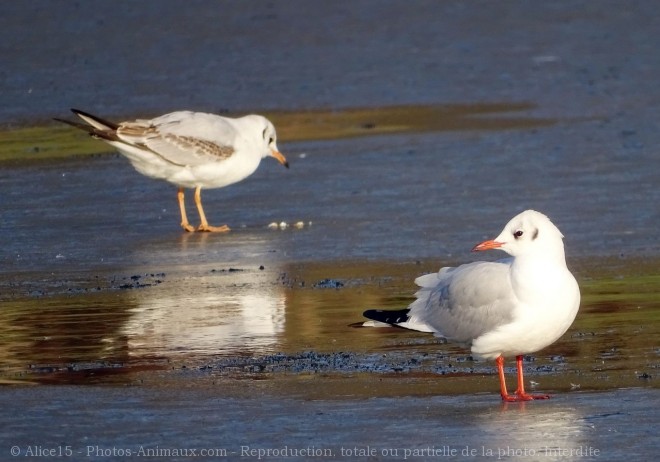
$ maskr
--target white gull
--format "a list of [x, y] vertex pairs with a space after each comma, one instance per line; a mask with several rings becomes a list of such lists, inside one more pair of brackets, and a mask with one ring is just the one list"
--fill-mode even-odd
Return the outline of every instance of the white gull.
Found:
[[[277, 147], [277, 139], [274, 125], [262, 115], [249, 115], [238, 118], [231, 118], [205, 113], [186, 111], [177, 111], [152, 119], [143, 119], [114, 123], [76, 109], [71, 110], [89, 125], [56, 118], [56, 120], [86, 131], [93, 137], [103, 140], [114, 147], [129, 160], [137, 171], [148, 177], [165, 180], [178, 186], [178, 199], [182, 221], [181, 226], [187, 231], [226, 232], [230, 228], [225, 225], [218, 227], [209, 225], [201, 203], [201, 188], [220, 188], [243, 180], [256, 170], [262, 158], [272, 156], [288, 169], [288, 163]], [[184, 188], [195, 188], [195, 200], [201, 223], [196, 229], [188, 223], [184, 200]]]
[[[555, 342], [567, 331], [578, 313], [580, 293], [576, 280], [566, 266], [562, 233], [544, 214], [528, 209], [511, 219], [495, 239], [483, 242], [474, 247], [473, 252], [500, 248], [512, 257], [493, 262], [474, 262], [455, 267], [445, 267], [438, 272], [419, 277], [414, 281], [420, 288], [416, 294], [417, 299], [407, 309], [391, 311], [381, 310], [367, 310], [364, 317], [383, 323], [420, 331], [429, 332], [470, 349], [475, 356], [486, 359], [495, 359], [499, 375], [501, 396], [504, 401], [523, 401], [535, 399], [547, 399], [550, 395], [533, 395], [525, 392], [522, 367], [523, 355], [536, 352]], [[503, 368], [505, 356], [516, 356], [518, 385], [513, 395], [507, 392]]]

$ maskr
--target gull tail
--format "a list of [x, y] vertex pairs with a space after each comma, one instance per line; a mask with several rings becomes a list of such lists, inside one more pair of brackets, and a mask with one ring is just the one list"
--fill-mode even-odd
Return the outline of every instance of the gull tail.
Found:
[[409, 307], [404, 309], [396, 310], [375, 310], [377, 309], [366, 310], [362, 315], [372, 321], [363, 322], [363, 326], [368, 327], [399, 327], [411, 330], [426, 332], [435, 332], [431, 328], [424, 323], [417, 321], [409, 316], [410, 311]]
[[89, 124], [94, 127], [101, 130], [116, 130], [120, 127], [118, 124], [108, 121], [99, 117], [83, 111], [73, 108], [72, 107], [71, 111], [82, 119]]
[[390, 325], [397, 325], [400, 323], [408, 321], [409, 317], [408, 318], [409, 308], [397, 310], [378, 310], [374, 309], [370, 310], [366, 310], [363, 314], [363, 316], [374, 321], [385, 324]]
[[70, 110], [89, 125], [58, 118], [53, 119], [59, 122], [64, 123], [87, 132], [91, 136], [93, 137], [111, 141], [117, 141], [119, 140], [116, 135], [116, 131], [119, 125], [80, 110], [71, 108], [73, 109]]

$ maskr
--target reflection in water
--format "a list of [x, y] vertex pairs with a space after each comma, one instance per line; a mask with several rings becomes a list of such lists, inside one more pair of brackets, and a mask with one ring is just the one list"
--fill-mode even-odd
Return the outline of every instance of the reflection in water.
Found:
[[285, 325], [285, 297], [281, 289], [266, 287], [258, 281], [258, 274], [247, 272], [232, 277], [232, 286], [228, 287], [219, 280], [223, 277], [202, 277], [179, 279], [163, 290], [136, 291], [131, 293], [132, 315], [121, 330], [128, 340], [130, 354], [134, 356], [169, 355], [180, 353], [220, 354], [230, 352], [271, 351]]
[[0, 311], [0, 371], [5, 378], [21, 378], [26, 370], [35, 373], [77, 372], [82, 370], [113, 369], [124, 364], [128, 357], [127, 341], [120, 332], [122, 325], [131, 317], [127, 311], [131, 308], [123, 296], [126, 292], [118, 292], [110, 296], [106, 293], [98, 293], [85, 296], [60, 296], [45, 298], [32, 298], [20, 301], [4, 302]]
[[[158, 287], [130, 292], [131, 315], [120, 331], [127, 339], [131, 357], [169, 356], [183, 354], [208, 354], [247, 353], [256, 351], [271, 352], [284, 329], [286, 300], [282, 287], [276, 284], [279, 268], [272, 256], [277, 242], [265, 239], [263, 233], [243, 231], [226, 235], [214, 235], [207, 233], [188, 233], [181, 235], [175, 247], [170, 241], [154, 241], [133, 251], [134, 261], [151, 261], [155, 256], [158, 261], [179, 262], [167, 276], [165, 283]], [[188, 261], [192, 265], [180, 265]], [[233, 261], [241, 263], [223, 263]]]
[[[38, 379], [75, 372], [96, 376], [137, 367], [158, 367], [160, 360], [184, 353], [199, 354], [270, 352], [285, 328], [285, 294], [277, 279], [279, 271], [263, 238], [249, 232], [219, 239], [205, 234], [151, 241], [134, 250], [134, 260], [145, 265], [140, 269], [127, 269], [121, 274], [107, 272], [76, 274], [62, 277], [52, 273], [52, 281], [34, 281], [49, 290], [16, 300], [5, 300], [0, 311], [0, 373], [4, 379], [24, 378], [25, 372]], [[154, 260], [167, 262], [167, 272], [154, 272]], [[238, 264], [217, 262], [232, 262], [237, 254], [247, 256]], [[261, 269], [255, 261], [265, 264], [268, 269]], [[190, 267], [180, 262], [195, 262]]]
[[[4, 301], [0, 310], [0, 377], [4, 380], [81, 381], [146, 367], [172, 367], [165, 360], [175, 359], [179, 365], [209, 364], [219, 367], [227, 357], [261, 361], [265, 356], [282, 352], [282, 361], [295, 362], [289, 370], [296, 370], [305, 358], [313, 360], [305, 370], [316, 371], [312, 363], [326, 361], [324, 372], [385, 371], [395, 374], [384, 382], [368, 383], [367, 396], [415, 391], [425, 394], [496, 392], [496, 378], [491, 364], [472, 362], [468, 352], [451, 345], [441, 345], [433, 336], [396, 329], [363, 329], [350, 326], [362, 321], [362, 310], [369, 308], [393, 308], [408, 305], [414, 290], [413, 278], [438, 267], [438, 262], [411, 263], [369, 262], [280, 263], [259, 245], [255, 236], [241, 240], [237, 233], [231, 251], [243, 244], [241, 251], [257, 256], [249, 262], [219, 264], [225, 240], [208, 237], [193, 238], [178, 246], [166, 241], [145, 248], [140, 262], [160, 251], [166, 261], [188, 261], [202, 253], [207, 260], [193, 266], [168, 264], [167, 273], [145, 276], [145, 270], [132, 269], [128, 274], [97, 274], [88, 288], [82, 280], [48, 281], [49, 287], [61, 286], [61, 293]], [[525, 360], [527, 378], [538, 383], [538, 390], [558, 394], [571, 390], [656, 385], [652, 378], [657, 367], [657, 276], [638, 278], [592, 280], [583, 282], [583, 304], [574, 325], [557, 343]], [[341, 283], [338, 288], [318, 283], [329, 279]], [[322, 356], [308, 358], [301, 352], [316, 352]], [[157, 266], [148, 263], [149, 272]]]
[[75, 372], [98, 375], [119, 372], [124, 368], [153, 366], [153, 360], [183, 354], [192, 355], [264, 353], [273, 352], [285, 326], [285, 296], [281, 287], [266, 283], [274, 274], [247, 270], [230, 274], [178, 278], [173, 277], [157, 286], [72, 296], [61, 296], [4, 303], [0, 315], [0, 374], [6, 379], [24, 378], [25, 370], [44, 378], [46, 373], [59, 375]]
[[576, 408], [558, 405], [552, 406], [540, 406], [536, 403], [516, 403], [512, 405], [503, 404], [501, 410], [484, 413], [482, 408], [474, 415], [476, 432], [482, 437], [483, 445], [479, 450], [479, 455], [494, 457], [500, 460], [535, 460], [541, 458], [545, 460], [562, 460], [567, 457], [578, 457], [578, 451], [593, 451], [597, 449], [590, 445], [583, 417]]

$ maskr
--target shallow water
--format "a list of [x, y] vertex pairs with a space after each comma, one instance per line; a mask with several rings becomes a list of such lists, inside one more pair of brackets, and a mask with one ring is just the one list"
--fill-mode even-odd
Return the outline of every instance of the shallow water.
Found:
[[[118, 155], [6, 168], [0, 171], [0, 182], [6, 199], [0, 231], [11, 237], [3, 246], [0, 297], [4, 300], [0, 323], [5, 326], [3, 376], [8, 380], [79, 382], [89, 375], [114, 377], [127, 369], [175, 367], [213, 365], [218, 357], [265, 358], [281, 351], [289, 356], [308, 351], [356, 353], [359, 368], [392, 370], [420, 355], [429, 355], [411, 370], [452, 372], [442, 357], [436, 361], [436, 340], [421, 334], [352, 328], [365, 308], [406, 306], [415, 290], [413, 280], [421, 274], [479, 258], [500, 258], [497, 252], [477, 256], [468, 252], [476, 242], [495, 236], [518, 207], [492, 200], [513, 189], [536, 198], [527, 205], [546, 211], [565, 234], [567, 258], [582, 287], [583, 301], [579, 318], [564, 339], [541, 354], [531, 366], [542, 371], [590, 371], [586, 378], [567, 378], [556, 387], [570, 390], [570, 383], [586, 387], [653, 386], [657, 368], [658, 262], [660, 251], [654, 234], [657, 210], [645, 210], [646, 202], [660, 193], [650, 185], [636, 180], [656, 173], [630, 157], [622, 174], [614, 163], [598, 167], [617, 178], [618, 184], [591, 182], [574, 171], [575, 181], [565, 177], [536, 177], [533, 189], [509, 184], [517, 176], [503, 166], [517, 158], [517, 153], [501, 151], [497, 178], [487, 169], [473, 170], [470, 155], [476, 155], [483, 138], [456, 134], [463, 150], [440, 158], [432, 149], [442, 136], [434, 133], [358, 138], [352, 140], [298, 143], [291, 147], [292, 168], [288, 171], [266, 161], [255, 175], [240, 184], [203, 194], [211, 222], [225, 220], [235, 229], [227, 235], [187, 234], [179, 230], [174, 187], [142, 178]], [[491, 365], [467, 363], [454, 372], [492, 371]], [[550, 170], [559, 166], [552, 156], [535, 159], [538, 169]], [[304, 222], [304, 228], [268, 229], [269, 222]], [[438, 177], [431, 165], [450, 165], [456, 176]], [[373, 364], [373, 356], [389, 350], [392, 364]], [[610, 198], [609, 214], [601, 215], [595, 204]], [[442, 349], [467, 361], [467, 353], [446, 345]], [[344, 284], [334, 290], [333, 280]], [[504, 136], [495, 131], [489, 138]]]
[[[32, 446], [70, 448], [78, 458], [127, 459], [111, 449], [184, 446], [226, 448], [229, 460], [241, 457], [241, 446], [312, 445], [332, 450], [333, 459], [350, 459], [341, 449], [370, 446], [380, 451], [371, 460], [388, 460], [382, 450], [428, 447], [495, 451], [469, 457], [516, 460], [558, 460], [568, 457], [551, 449], [597, 449], [602, 452], [578, 457], [592, 460], [653, 459], [657, 454], [658, 355], [660, 183], [658, 82], [660, 78], [658, 10], [653, 1], [631, 1], [624, 12], [616, 2], [509, 3], [506, 9], [494, 2], [362, 2], [219, 2], [164, 2], [109, 9], [103, 2], [11, 2], [0, 13], [0, 123], [8, 127], [31, 126], [2, 136], [0, 174], [0, 376], [4, 412], [0, 418], [0, 453], [25, 455]], [[546, 212], [564, 233], [568, 261], [581, 286], [583, 301], [577, 320], [561, 341], [525, 359], [528, 386], [554, 395], [552, 401], [501, 406], [493, 364], [473, 361], [467, 352], [420, 333], [356, 327], [364, 308], [405, 306], [412, 299], [414, 277], [441, 267], [473, 260], [472, 245], [497, 234], [511, 216], [528, 207]], [[211, 224], [228, 223], [234, 230], [229, 235], [188, 235], [179, 230], [174, 187], [141, 177], [119, 156], [88, 156], [66, 161], [22, 161], [104, 151], [43, 121], [66, 116], [71, 105], [117, 120], [185, 108], [227, 113], [267, 112], [280, 129], [279, 145], [292, 164], [288, 172], [269, 161], [243, 183], [203, 194]], [[269, 222], [305, 222], [303, 229], [268, 230]]]
[[[563, 396], [548, 406], [508, 406], [492, 403], [488, 396], [473, 396], [469, 402], [460, 397], [350, 399], [346, 400], [302, 400], [286, 396], [276, 400], [219, 398], [217, 389], [195, 390], [82, 387], [57, 387], [59, 398], [52, 403], [46, 389], [13, 389], [5, 391], [8, 401], [0, 420], [4, 432], [11, 434], [12, 449], [21, 456], [34, 449], [33, 429], [46, 430], [47, 436], [41, 439], [41, 449], [70, 450], [74, 457], [107, 460], [143, 458], [147, 450], [192, 451], [213, 450], [214, 458], [299, 459], [303, 450], [324, 451], [312, 454], [327, 460], [428, 460], [444, 457], [475, 460], [616, 460], [624, 454], [647, 460], [658, 447], [653, 428], [658, 422], [654, 413], [645, 412], [649, 395], [639, 390], [622, 390], [608, 394], [577, 393], [569, 399]], [[68, 427], [44, 428], [44, 419], [65, 419], [72, 422]], [[104, 429], [103, 433], [90, 436], [89, 427], [98, 427], [100, 421]], [[190, 460], [192, 456], [171, 454], [167, 460]], [[24, 417], [19, 420], [6, 418], [16, 412]], [[259, 450], [284, 452], [259, 455]], [[146, 441], [144, 434], [159, 435]], [[631, 418], [636, 418], [636, 426], [628, 425]], [[37, 408], [34, 401], [45, 403]], [[96, 403], [92, 408], [83, 403]]]
[[[658, 450], [651, 437], [658, 421], [643, 403], [657, 402], [659, 275], [656, 210], [646, 206], [659, 192], [649, 183], [656, 174], [651, 161], [642, 166], [632, 156], [599, 166], [596, 173], [567, 169], [563, 162], [576, 162], [569, 154], [526, 159], [506, 147], [505, 140], [530, 138], [529, 132], [394, 135], [289, 144], [290, 171], [267, 162], [246, 182], [204, 194], [207, 213], [214, 224], [227, 221], [234, 230], [226, 235], [184, 234], [179, 228], [173, 187], [143, 178], [117, 155], [0, 169], [0, 184], [6, 197], [0, 231], [11, 238], [3, 244], [0, 278], [1, 380], [10, 386], [3, 393], [10, 413], [22, 408], [21, 419], [7, 417], [1, 451], [64, 440], [83, 456], [88, 447], [138, 449], [143, 445], [225, 448], [229, 459], [240, 457], [241, 446], [272, 448], [280, 441], [292, 446], [313, 441], [342, 460], [341, 448], [416, 449], [430, 445], [477, 449], [507, 450], [547, 451], [537, 459], [560, 460], [566, 455], [547, 450], [585, 447], [601, 451], [597, 460], [619, 460], [630, 453], [649, 459]], [[473, 361], [467, 352], [420, 333], [354, 327], [365, 308], [406, 306], [415, 290], [412, 280], [424, 272], [478, 258], [468, 250], [478, 241], [497, 235], [506, 220], [524, 206], [545, 210], [565, 233], [568, 262], [580, 282], [584, 299], [576, 322], [561, 340], [525, 360], [527, 387], [554, 395], [549, 402], [501, 408], [494, 364]], [[522, 185], [507, 165], [521, 162], [540, 172], [556, 172]], [[495, 142], [497, 160], [484, 169], [472, 166], [485, 145]], [[269, 222], [305, 222], [304, 228], [268, 229]], [[563, 130], [551, 125], [533, 136], [548, 140]], [[68, 424], [64, 432], [51, 429], [54, 416]], [[626, 443], [614, 443], [609, 434], [625, 435]], [[507, 370], [510, 387], [515, 373], [510, 361]], [[518, 429], [502, 436], [500, 426]], [[502, 458], [525, 460], [515, 452]], [[100, 459], [122, 458], [102, 452]], [[500, 199], [514, 195], [514, 205]], [[350, 415], [353, 425], [340, 424]], [[421, 418], [429, 428], [418, 429]]]
[[[100, 273], [88, 276], [88, 280], [65, 279], [42, 285], [42, 291], [4, 301], [0, 324], [3, 328], [3, 377], [7, 380], [76, 383], [104, 381], [106, 374], [112, 380], [133, 381], [131, 374], [118, 379], [117, 374], [145, 369], [198, 368], [223, 378], [258, 372], [265, 376], [280, 372], [336, 373], [357, 372], [395, 373], [404, 371], [432, 381], [439, 375], [475, 377], [475, 391], [494, 391], [495, 381], [480, 381], [480, 374], [493, 374], [492, 364], [473, 360], [466, 351], [450, 345], [441, 345], [433, 336], [398, 329], [360, 328], [363, 308], [400, 308], [412, 300], [414, 277], [437, 268], [435, 262], [352, 262], [270, 264], [220, 267], [208, 264], [180, 267], [169, 265], [166, 273]], [[560, 341], [528, 359], [532, 380], [564, 390], [656, 385], [654, 378], [658, 365], [658, 276], [635, 276], [630, 269], [623, 268], [615, 275], [590, 277], [581, 274], [583, 301], [577, 321]]]

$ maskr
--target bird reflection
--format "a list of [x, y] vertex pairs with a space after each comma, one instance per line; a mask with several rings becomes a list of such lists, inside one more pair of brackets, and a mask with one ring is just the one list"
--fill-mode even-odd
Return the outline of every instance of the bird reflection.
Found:
[[274, 347], [284, 330], [285, 320], [285, 295], [280, 291], [254, 280], [258, 278], [253, 271], [200, 277], [181, 277], [160, 286], [155, 290], [134, 291], [132, 315], [122, 330], [127, 339], [131, 356], [170, 356], [180, 353], [194, 353], [215, 354], [257, 351], [268, 351]]
[[590, 444], [585, 431], [587, 427], [582, 416], [572, 407], [558, 405], [550, 407], [528, 406], [524, 403], [503, 403], [500, 409], [476, 416], [476, 423], [483, 440], [483, 445], [479, 450], [479, 455], [507, 459], [519, 458], [523, 459], [548, 458], [554, 460], [571, 453], [575, 456], [580, 451], [588, 450]]

